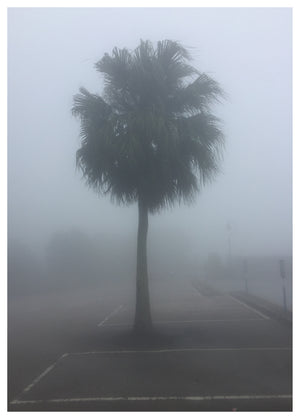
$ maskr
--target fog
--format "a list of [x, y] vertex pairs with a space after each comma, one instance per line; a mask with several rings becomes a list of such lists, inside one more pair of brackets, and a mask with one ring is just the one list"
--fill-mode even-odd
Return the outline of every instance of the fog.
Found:
[[[292, 340], [292, 8], [8, 8], [8, 370], [9, 410], [138, 410], [254, 410], [291, 410], [292, 390], [291, 346]], [[80, 146], [80, 121], [72, 116], [73, 97], [83, 86], [92, 93], [102, 94], [105, 83], [93, 65], [115, 47], [135, 49], [143, 39], [155, 43], [167, 39], [177, 41], [190, 51], [193, 66], [219, 82], [227, 97], [212, 106], [212, 113], [222, 120], [225, 146], [219, 174], [201, 190], [193, 204], [175, 206], [150, 215], [147, 246], [150, 303], [141, 278], [146, 278], [144, 261], [137, 266], [138, 205], [119, 206], [87, 187], [80, 171], [76, 169], [76, 152]], [[136, 275], [140, 280], [136, 288]]]
[[75, 166], [75, 154], [80, 144], [79, 123], [70, 113], [73, 97], [82, 85], [92, 92], [101, 94], [104, 82], [94, 68], [94, 63], [115, 46], [134, 49], [142, 38], [154, 42], [164, 39], [177, 40], [189, 49], [193, 57], [193, 65], [218, 81], [227, 94], [227, 100], [214, 107], [214, 113], [222, 119], [226, 145], [220, 174], [215, 181], [204, 187], [192, 206], [179, 205], [150, 216], [148, 245], [150, 281], [172, 278], [176, 272], [177, 280], [208, 279], [205, 268], [214, 258], [227, 267], [229, 257], [238, 265], [241, 260], [268, 260], [279, 277], [278, 258], [287, 258], [291, 261], [292, 249], [292, 11], [284, 8], [235, 8], [157, 9], [135, 8], [99, 9], [13, 8], [8, 11], [8, 204], [9, 288], [16, 293], [30, 293], [34, 289], [49, 290], [69, 284], [80, 287], [107, 281], [134, 281], [136, 256], [137, 206], [119, 207], [87, 188]]

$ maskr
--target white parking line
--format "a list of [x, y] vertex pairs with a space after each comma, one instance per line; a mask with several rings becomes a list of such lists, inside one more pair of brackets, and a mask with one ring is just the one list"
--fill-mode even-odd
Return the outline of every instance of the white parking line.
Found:
[[[76, 401], [77, 399], [62, 399], [33, 401], [28, 400], [26, 401], [19, 400], [23, 393], [27, 393], [44, 377], [57, 365], [59, 361], [68, 356], [97, 355], [106, 355], [144, 353], [157, 353], [180, 352], [191, 352], [204, 351], [208, 352], [231, 351], [291, 351], [292, 347], [239, 347], [241, 348], [233, 347], [225, 347], [221, 348], [215, 347], [205, 347], [203, 348], [175, 348], [151, 350], [123, 350], [101, 351], [76, 352], [70, 353], [65, 353], [52, 364], [26, 387], [17, 398], [10, 402], [10, 404], [35, 403], [61, 401]], [[124, 398], [116, 397], [108, 398], [95, 398], [95, 400], [130, 400], [139, 399], [134, 397]], [[236, 398], [239, 397], [246, 398], [250, 396], [207, 396], [208, 397], [221, 398], [228, 397]], [[262, 398], [285, 397], [290, 397], [288, 396], [262, 396]], [[197, 396], [196, 400], [204, 400], [206, 396]], [[174, 398], [179, 400], [183, 399], [192, 399], [188, 397], [176, 397]], [[161, 398], [161, 400], [172, 400], [172, 397]], [[87, 401], [92, 399], [88, 398], [86, 399], [79, 399], [77, 401]], [[150, 400], [154, 397], [146, 397], [145, 400]], [[251, 396], [252, 398], [261, 396]]]
[[222, 347], [224, 348], [216, 347], [204, 347], [202, 348], [174, 348], [166, 349], [144, 350], [123, 350], [101, 351], [95, 351], [79, 352], [69, 353], [69, 355], [86, 355], [105, 354], [109, 354], [114, 355], [112, 354], [142, 353], [140, 354], [147, 353], [156, 353], [179, 352], [187, 352], [206, 351], [210, 352], [215, 351], [288, 351], [293, 349], [290, 347], [231, 347]]
[[123, 305], [121, 305], [115, 309], [102, 320], [97, 326], [100, 327], [108, 320], [113, 316], [119, 312], [123, 307]]
[[27, 387], [22, 391], [27, 392], [35, 385], [56, 366], [59, 361], [69, 355], [68, 353], [65, 353], [59, 358], [42, 373], [35, 379], [34, 379], [32, 383], [27, 386]]
[[[259, 311], [260, 310], [255, 309], [247, 304], [241, 301], [237, 298], [232, 296], [233, 295], [229, 295], [229, 297], [237, 302], [241, 305], [252, 311], [256, 313], [261, 317], [266, 320], [270, 320], [270, 318]], [[201, 295], [200, 291], [197, 288], [197, 287], [193, 285], [195, 284], [191, 285], [197, 290], [200, 295]]]
[[10, 404], [27, 404], [50, 403], [91, 402], [132, 401], [167, 401], [172, 400], [195, 401], [234, 400], [252, 400], [283, 399], [291, 399], [293, 395], [287, 394], [258, 395], [254, 394], [255, 395], [222, 395], [190, 396], [127, 396], [97, 397], [75, 398], [56, 399], [42, 400], [15, 400]]
[[262, 313], [256, 309], [255, 309], [252, 307], [241, 301], [237, 298], [230, 295], [230, 298], [238, 302], [239, 304], [244, 306], [250, 310], [256, 313], [260, 316], [266, 320], [270, 320], [270, 318]]
[[[54, 368], [58, 363], [61, 360], [69, 355], [69, 353], [64, 353], [63, 355], [59, 357], [56, 361], [47, 368], [24, 389], [21, 393], [21, 395], [24, 393], [26, 393], [32, 389], [38, 382], [52, 370], [54, 369]], [[12, 402], [10, 403], [13, 403], [17, 401], [17, 399]]]
[[[158, 321], [154, 321], [153, 324], [173, 324], [196, 323], [215, 322], [240, 322], [255, 321], [259, 321], [268, 320], [270, 319], [256, 318], [250, 318], [242, 319], [238, 318], [240, 319], [209, 319], [189, 320], [174, 320]], [[111, 324], [107, 324], [103, 326], [107, 328], [110, 327], [132, 327], [132, 323], [113, 323]]]

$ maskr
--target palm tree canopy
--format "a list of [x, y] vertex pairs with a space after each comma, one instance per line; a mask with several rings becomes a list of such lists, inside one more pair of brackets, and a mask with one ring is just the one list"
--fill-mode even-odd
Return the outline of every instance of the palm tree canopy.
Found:
[[72, 112], [81, 119], [81, 146], [77, 152], [77, 164], [81, 169], [88, 184], [101, 193], [110, 194], [113, 200], [127, 204], [141, 200], [151, 213], [179, 201], [190, 202], [204, 183], [214, 177], [218, 170], [223, 141], [219, 120], [211, 114], [210, 107], [212, 103], [222, 97], [222, 91], [216, 81], [189, 65], [190, 57], [186, 49], [177, 42], [166, 40], [158, 42], [155, 50], [150, 41], [142, 42], [132, 53], [126, 49], [114, 48], [111, 55], [107, 54], [95, 65], [97, 70], [104, 75], [105, 87], [102, 97], [81, 88], [79, 94], [75, 95]]

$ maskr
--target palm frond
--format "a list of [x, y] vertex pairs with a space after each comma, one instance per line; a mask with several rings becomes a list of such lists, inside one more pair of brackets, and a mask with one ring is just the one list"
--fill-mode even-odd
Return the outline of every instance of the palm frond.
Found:
[[157, 43], [156, 49], [149, 41], [141, 41], [139, 46], [131, 52], [126, 49], [114, 48], [111, 55], [107, 54], [95, 65], [97, 70], [104, 75], [105, 85], [103, 97], [93, 94], [82, 88], [74, 98], [72, 113], [81, 119], [81, 146], [76, 154], [77, 165], [82, 172], [87, 184], [101, 194], [109, 194], [112, 200], [120, 204], [130, 204], [141, 197], [151, 213], [172, 206], [177, 202], [191, 203], [201, 188], [217, 174], [221, 160], [224, 141], [219, 120], [212, 115], [211, 110], [212, 103], [221, 99], [225, 95], [217, 82], [205, 74], [200, 72], [189, 64], [190, 56], [187, 50], [175, 41], [166, 40]]

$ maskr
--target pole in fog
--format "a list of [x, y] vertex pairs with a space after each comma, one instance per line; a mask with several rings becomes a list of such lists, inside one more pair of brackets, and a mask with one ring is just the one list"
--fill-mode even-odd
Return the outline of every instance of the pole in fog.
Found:
[[282, 258], [279, 262], [280, 275], [282, 279], [282, 283], [283, 297], [283, 306], [285, 311], [287, 311], [286, 296], [286, 290], [285, 285], [286, 281], [285, 280], [286, 278], [285, 263], [283, 259]]
[[231, 234], [232, 228], [230, 223], [228, 221], [227, 225], [228, 239], [228, 264], [230, 268], [231, 266], [232, 259], [231, 244]]
[[243, 271], [245, 283], [245, 290], [247, 294], [248, 292], [248, 264], [247, 259], [244, 259], [243, 264]]

